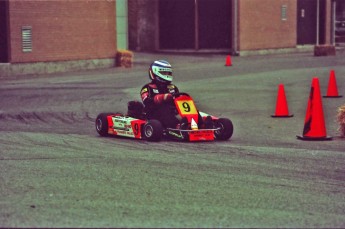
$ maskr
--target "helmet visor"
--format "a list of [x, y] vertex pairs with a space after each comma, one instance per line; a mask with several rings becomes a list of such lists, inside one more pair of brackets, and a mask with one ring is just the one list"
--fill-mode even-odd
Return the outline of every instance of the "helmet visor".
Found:
[[159, 73], [163, 75], [165, 75], [172, 76], [172, 72], [170, 71], [160, 71]]

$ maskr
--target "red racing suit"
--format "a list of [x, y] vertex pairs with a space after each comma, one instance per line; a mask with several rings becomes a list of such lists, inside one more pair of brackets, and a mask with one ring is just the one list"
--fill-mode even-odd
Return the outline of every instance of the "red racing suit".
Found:
[[146, 113], [148, 119], [156, 119], [160, 121], [163, 125], [165, 127], [175, 128], [179, 121], [172, 110], [173, 102], [173, 98], [172, 94], [179, 92], [178, 88], [172, 84], [158, 84], [153, 81], [152, 82], [143, 86], [140, 93], [143, 103], [145, 107], [144, 110]]

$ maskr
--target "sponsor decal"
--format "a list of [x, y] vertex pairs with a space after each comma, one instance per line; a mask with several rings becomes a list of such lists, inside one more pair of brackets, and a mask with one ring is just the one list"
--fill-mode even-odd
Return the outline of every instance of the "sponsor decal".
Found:
[[117, 116], [118, 117], [114, 117], [113, 121], [114, 125], [114, 129], [119, 130], [129, 131], [131, 128], [131, 127], [130, 123], [131, 119], [129, 121], [127, 117]]
[[213, 131], [208, 131], [209, 130], [205, 131], [193, 131], [189, 133], [189, 140], [192, 141], [213, 141], [214, 139], [214, 135]]
[[173, 136], [180, 138], [183, 138], [183, 136], [172, 131], [169, 131], [168, 133]]
[[141, 95], [142, 94], [149, 91], [148, 90], [147, 88], [143, 88], [141, 91]]
[[126, 131], [124, 130], [117, 130], [117, 133], [120, 135], [125, 135], [126, 133]]

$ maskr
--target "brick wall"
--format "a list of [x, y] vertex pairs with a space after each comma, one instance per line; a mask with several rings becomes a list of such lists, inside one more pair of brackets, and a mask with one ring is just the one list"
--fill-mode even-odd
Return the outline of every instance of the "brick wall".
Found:
[[[10, 0], [9, 4], [10, 36], [10, 63], [37, 62], [56, 61], [111, 58], [116, 55], [116, 35], [115, 12], [115, 0], [88, 1], [72, 0], [45, 0], [41, 1], [33, 0]], [[32, 52], [26, 53], [22, 52], [21, 26], [32, 26]]]
[[[239, 50], [243, 51], [246, 50], [269, 49], [284, 48], [296, 47], [297, 33], [296, 29], [297, 21], [297, 0], [239, 0]], [[281, 20], [281, 9], [282, 5], [287, 5], [287, 20]]]

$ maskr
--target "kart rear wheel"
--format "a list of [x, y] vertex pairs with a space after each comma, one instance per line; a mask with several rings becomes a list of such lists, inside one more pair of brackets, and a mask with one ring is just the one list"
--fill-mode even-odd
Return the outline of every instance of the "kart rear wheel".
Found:
[[226, 140], [230, 139], [233, 134], [233, 126], [232, 121], [226, 118], [219, 118], [219, 119], [214, 121], [215, 128], [220, 128], [219, 130], [215, 131], [215, 136], [217, 140]]
[[163, 128], [161, 123], [157, 120], [150, 120], [145, 123], [142, 130], [142, 134], [144, 138], [145, 139], [149, 141], [160, 141], [163, 135]]
[[107, 116], [111, 114], [108, 113], [102, 113], [98, 115], [95, 121], [95, 124], [96, 130], [100, 136], [107, 136], [108, 134], [108, 121]]

